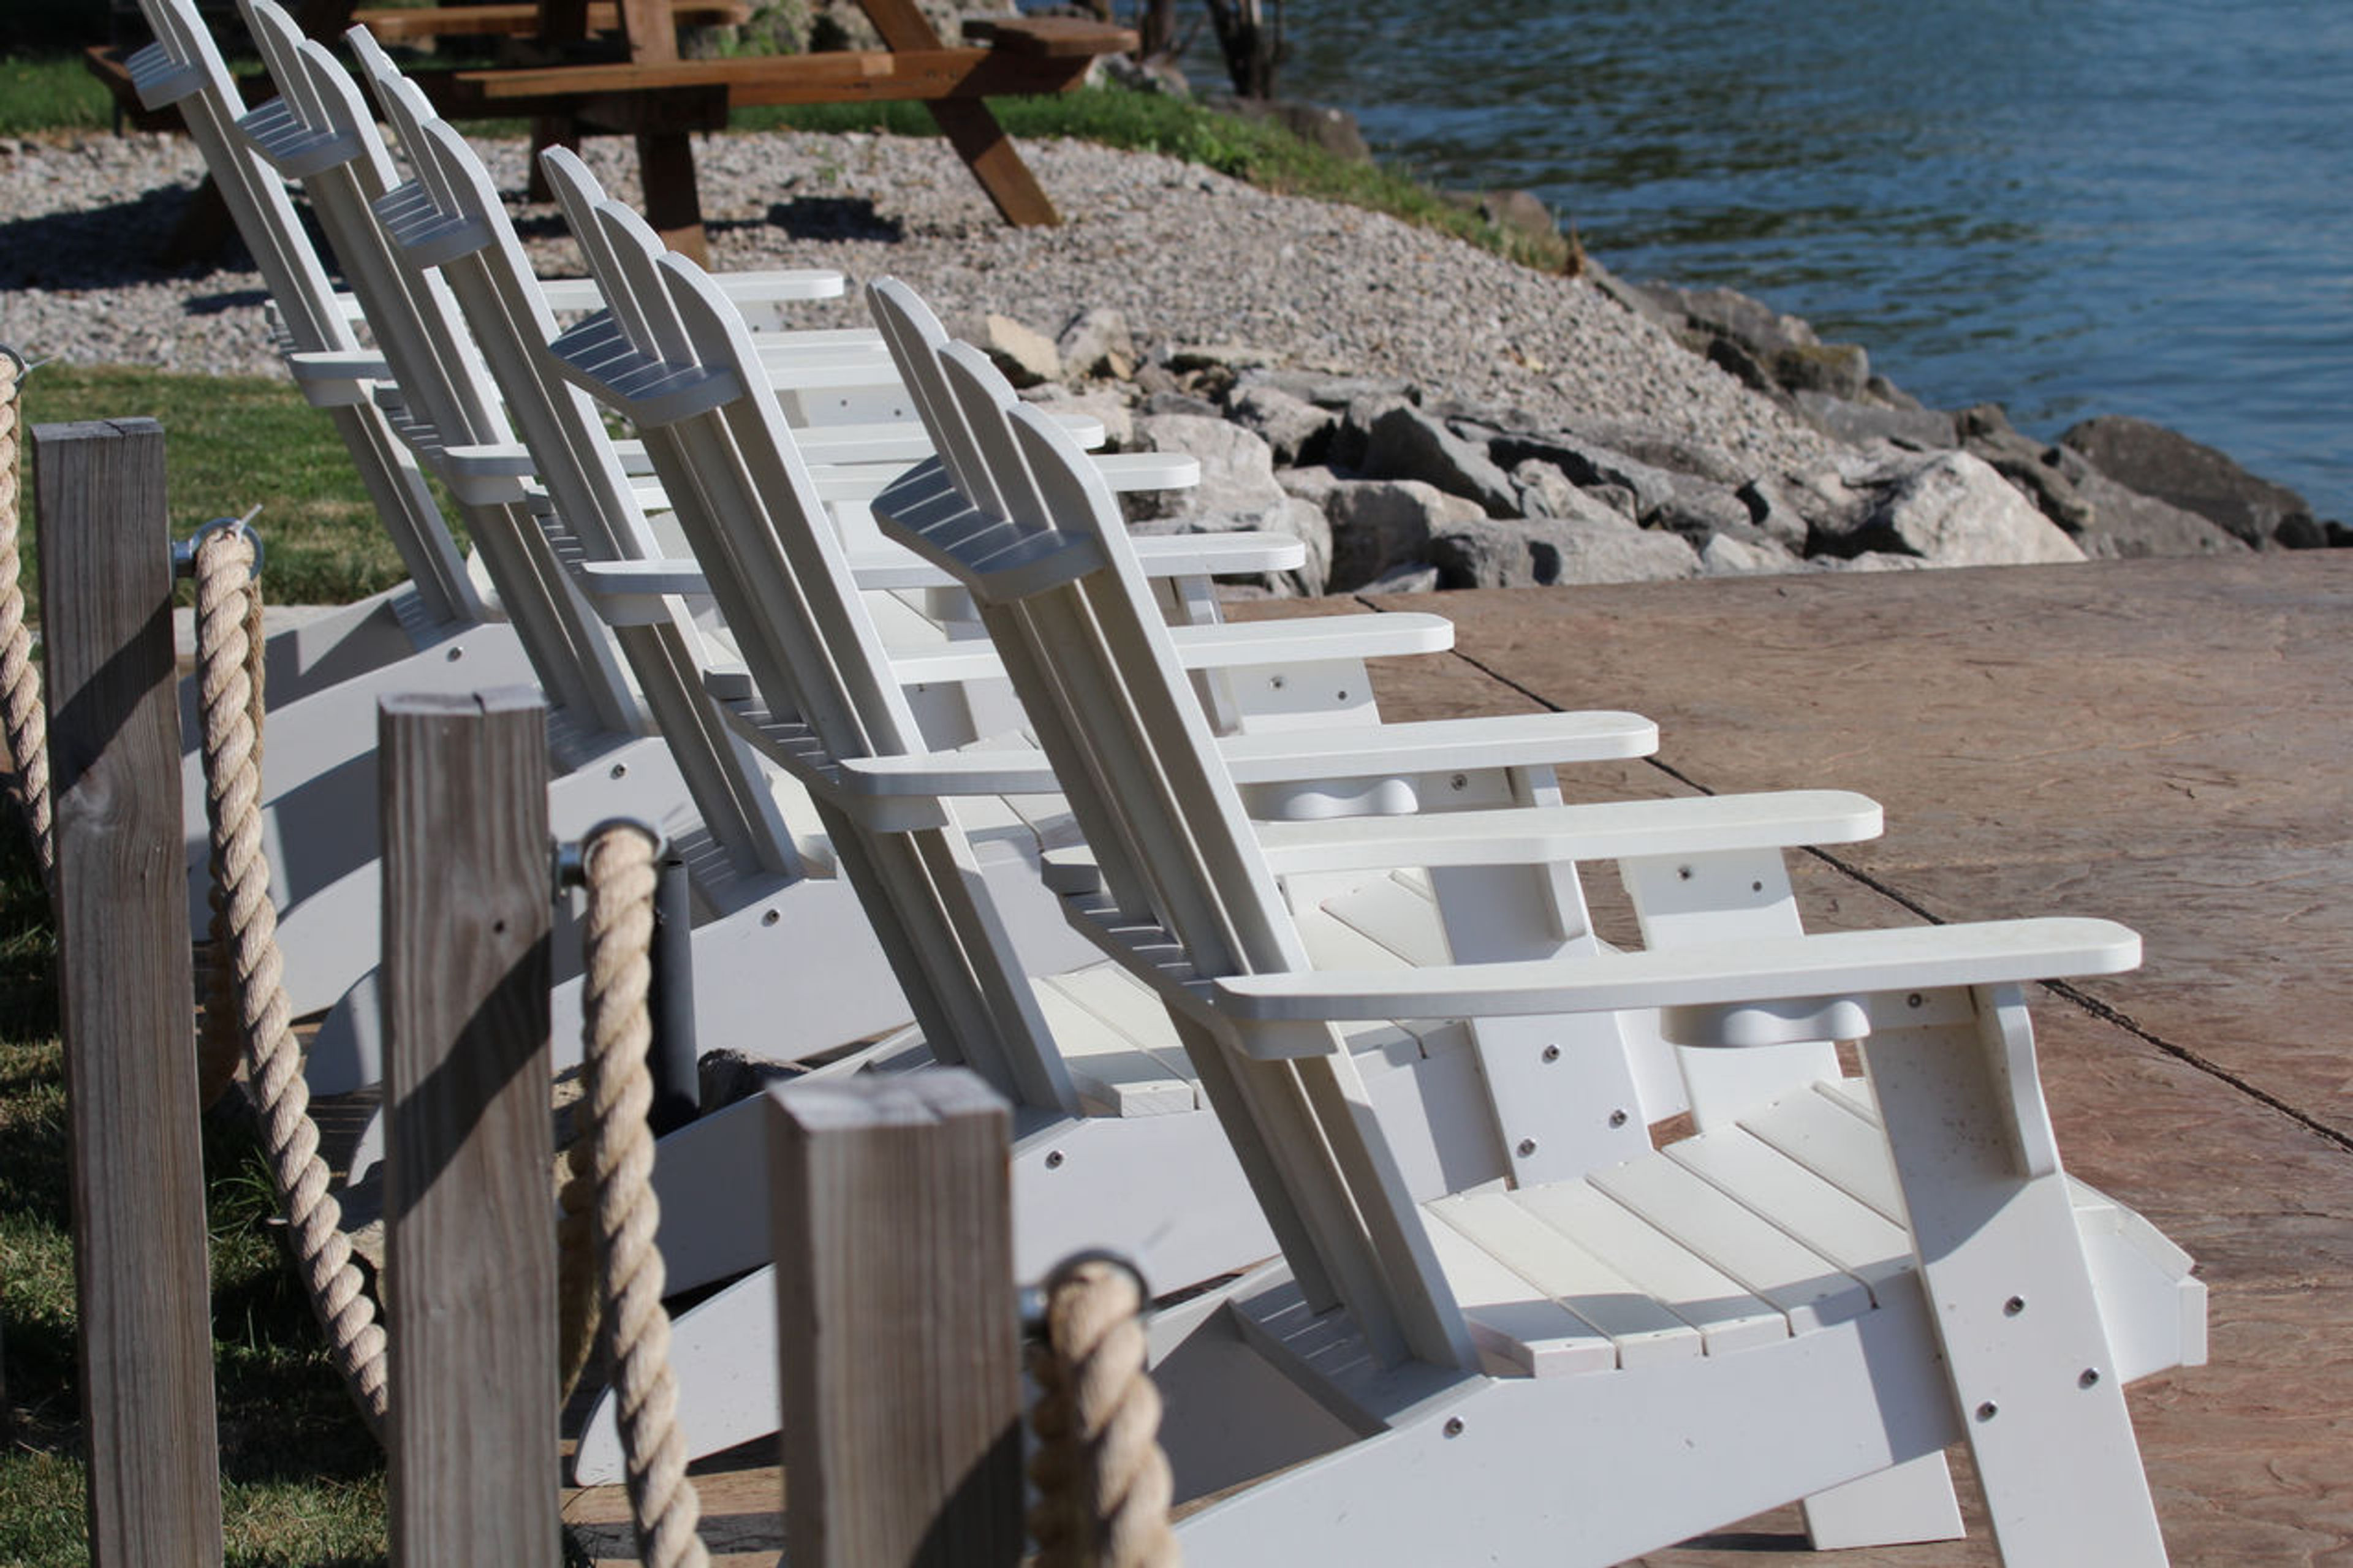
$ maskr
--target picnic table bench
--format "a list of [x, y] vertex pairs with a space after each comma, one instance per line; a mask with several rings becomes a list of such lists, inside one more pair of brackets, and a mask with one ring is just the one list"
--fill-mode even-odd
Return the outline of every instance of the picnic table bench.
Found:
[[[950, 47], [912, 0], [859, 0], [884, 45], [878, 49], [712, 59], [680, 58], [677, 28], [741, 20], [746, 8], [735, 0], [505, 0], [486, 5], [358, 9], [353, 0], [314, 0], [301, 18], [312, 36], [332, 37], [345, 22], [366, 25], [383, 40], [474, 36], [509, 40], [524, 58], [517, 61], [419, 76], [437, 110], [449, 120], [529, 116], [534, 146], [575, 144], [583, 133], [628, 134], [637, 139], [647, 216], [669, 245], [698, 259], [708, 259], [691, 135], [724, 128], [731, 109], [754, 105], [903, 100], [922, 102], [1003, 217], [1017, 226], [1054, 226], [1060, 217], [985, 100], [989, 97], [1060, 92], [1079, 85], [1093, 58], [1135, 47], [1133, 31], [1082, 18], [1004, 16], [967, 20], [965, 44]], [[139, 118], [120, 50], [93, 49], [89, 66]], [[189, 254], [195, 237], [185, 224], [173, 248]], [[533, 195], [543, 196], [533, 158]]]

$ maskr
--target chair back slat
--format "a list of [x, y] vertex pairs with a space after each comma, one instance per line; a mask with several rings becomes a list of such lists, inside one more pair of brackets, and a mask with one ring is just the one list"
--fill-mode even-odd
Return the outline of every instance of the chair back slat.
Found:
[[[1049, 416], [1006, 395], [986, 359], [961, 344], [934, 352], [942, 384], [973, 432], [976, 453], [995, 481], [990, 493], [962, 492], [963, 513], [935, 505], [924, 518], [895, 507], [921, 493], [913, 484], [896, 488], [877, 505], [885, 531], [956, 571], [971, 590], [1094, 850], [1124, 919], [1149, 919], [1176, 937], [1199, 976], [1303, 970], [1308, 955], [1218, 753], [1206, 714], [1183, 670], [1101, 475]], [[1177, 1027], [1313, 1306], [1343, 1305], [1376, 1355], [1470, 1368], [1478, 1361], [1402, 1174], [1351, 1057], [1324, 1026], [1286, 1026], [1242, 1047], [1240, 1038], [1180, 1017]]]
[[[553, 350], [572, 379], [635, 418], [769, 717], [803, 724], [820, 754], [800, 759], [820, 786], [834, 759], [911, 754], [927, 748], [776, 398], [759, 370], [758, 351], [740, 313], [699, 266], [668, 250], [637, 214], [603, 195], [578, 161], [552, 150], [546, 163], [581, 230], [582, 249], [612, 309], [608, 318], [562, 336]], [[818, 807], [843, 874], [853, 880], [936, 1057], [966, 1062], [1025, 1104], [1075, 1112], [1077, 1099], [1008, 931], [987, 892], [978, 860], [951, 806], [940, 826], [910, 833], [877, 834], [821, 800]]]
[[[447, 280], [565, 527], [587, 561], [649, 560], [660, 555], [653, 531], [592, 401], [556, 372], [547, 349], [557, 324], [481, 160], [398, 71], [364, 28], [353, 27], [348, 40], [417, 177], [376, 200], [375, 209], [396, 247], [419, 268], [433, 268]], [[674, 600], [662, 619], [615, 631], [645, 704], [680, 771], [703, 826], [740, 869], [794, 875], [801, 864], [759, 763], [730, 731], [705, 689], [703, 639]]]
[[[245, 105], [210, 32], [187, 0], [141, 0], [142, 10], [157, 37], [146, 64], [168, 64], [168, 87], [150, 107], [175, 103], [270, 294], [286, 350], [297, 353], [348, 353], [359, 346], [321, 258], [296, 211], [284, 182], [259, 158], [237, 128]], [[482, 609], [441, 516], [415, 466], [375, 412], [338, 409], [332, 415], [428, 615], [436, 621], [478, 620]]]
[[[239, 0], [250, 29], [281, 97], [243, 116], [237, 123], [251, 145], [302, 184], [393, 373], [399, 399], [422, 422], [414, 434], [430, 453], [454, 447], [509, 444], [513, 437], [446, 284], [438, 273], [415, 274], [400, 264], [371, 206], [390, 189], [396, 166], [349, 74], [271, 0]], [[468, 528], [552, 705], [607, 733], [637, 733], [646, 722], [610, 639], [568, 581], [545, 535], [526, 505], [460, 502]]]

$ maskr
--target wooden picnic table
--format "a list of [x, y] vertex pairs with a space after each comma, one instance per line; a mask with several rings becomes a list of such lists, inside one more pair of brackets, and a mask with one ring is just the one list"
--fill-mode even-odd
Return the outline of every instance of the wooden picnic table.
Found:
[[[584, 133], [628, 134], [637, 139], [647, 218], [672, 247], [702, 261], [708, 258], [691, 135], [723, 129], [733, 108], [766, 104], [920, 100], [1008, 223], [1054, 226], [1060, 217], [985, 100], [989, 97], [1060, 92], [1078, 86], [1093, 58], [1135, 47], [1133, 31], [1085, 19], [1007, 16], [968, 20], [962, 46], [946, 45], [913, 0], [859, 0], [885, 46], [879, 49], [702, 60], [679, 58], [678, 27], [740, 21], [749, 11], [739, 0], [502, 0], [483, 5], [362, 9], [355, 0], [309, 0], [300, 14], [306, 32], [331, 40], [355, 21], [389, 41], [470, 36], [505, 39], [520, 59], [482, 68], [421, 73], [415, 79], [441, 114], [452, 120], [529, 116], [535, 151], [550, 143], [575, 144]], [[134, 111], [137, 106], [118, 51], [92, 50], [90, 68]], [[194, 237], [185, 223], [174, 247], [186, 251]], [[533, 158], [533, 194], [545, 198]]]

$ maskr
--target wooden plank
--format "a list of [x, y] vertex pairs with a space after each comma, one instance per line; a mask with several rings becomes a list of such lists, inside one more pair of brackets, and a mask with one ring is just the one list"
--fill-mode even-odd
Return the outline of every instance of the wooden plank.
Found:
[[1008, 1107], [973, 1073], [944, 1069], [883, 1079], [839, 1080], [780, 1088], [770, 1100], [770, 1166], [783, 1407], [783, 1461], [792, 1485], [786, 1557], [799, 1568], [875, 1563], [1013, 1564], [1023, 1548], [1019, 1371], [1011, 1253]]
[[88, 1521], [91, 1561], [104, 1564], [218, 1563], [222, 1559], [207, 1266], [192, 1011], [193, 983], [186, 896], [163, 429], [151, 418], [37, 426], [33, 432], [57, 860], [56, 924], [71, 1152], [81, 1416], [89, 1452]]
[[386, 1033], [386, 1307], [398, 1338], [390, 1363], [391, 1536], [395, 1563], [551, 1563], [559, 1560], [555, 1254], [550, 1183], [548, 763], [543, 707], [533, 694], [514, 691], [385, 699], [380, 712]]
[[[499, 36], [546, 39], [549, 36], [535, 0], [503, 0], [500, 3], [470, 5], [364, 9], [353, 13], [353, 21], [369, 27], [381, 42], [392, 42], [439, 37]], [[671, 7], [674, 25], [688, 26], [733, 26], [749, 19], [750, 7], [734, 0], [678, 0]], [[610, 0], [596, 0], [586, 6], [583, 35], [615, 32], [622, 26], [620, 8]]]
[[1018, 54], [1092, 59], [1104, 54], [1134, 52], [1140, 45], [1134, 30], [1086, 18], [1064, 16], [981, 16], [965, 18], [961, 28], [965, 40]]
[[1694, 1329], [1586, 1248], [1517, 1204], [1515, 1194], [1493, 1193], [1446, 1197], [1423, 1206], [1432, 1219], [1450, 1226], [1614, 1342], [1619, 1367], [1629, 1370], [1702, 1355], [1704, 1341]]
[[839, 51], [817, 55], [466, 70], [418, 79], [437, 106], [471, 107], [610, 92], [707, 86], [724, 87], [733, 105], [956, 98], [1060, 91], [1076, 83], [1083, 69], [1071, 62], [1022, 59], [982, 50], [939, 49], [903, 54], [882, 51]]

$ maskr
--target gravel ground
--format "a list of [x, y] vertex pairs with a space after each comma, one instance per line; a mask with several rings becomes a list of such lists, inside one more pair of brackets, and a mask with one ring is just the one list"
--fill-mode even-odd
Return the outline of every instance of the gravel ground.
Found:
[[[1297, 368], [1408, 377], [1436, 397], [1523, 409], [1533, 426], [1600, 417], [1715, 445], [1763, 471], [1819, 465], [1823, 440], [1581, 283], [1535, 273], [1460, 243], [1355, 208], [1272, 195], [1172, 159], [1060, 141], [1028, 144], [1023, 152], [1069, 221], [1058, 230], [1006, 227], [943, 142], [882, 136], [774, 134], [698, 138], [699, 166], [715, 262], [723, 268], [831, 265], [856, 279], [893, 273], [923, 290], [949, 321], [992, 310], [1052, 335], [1089, 305], [1121, 309], [1141, 344], [1243, 343]], [[238, 267], [167, 274], [148, 264], [201, 174], [198, 153], [184, 137], [94, 135], [0, 142], [0, 336], [35, 359], [134, 363], [187, 372], [277, 374], [263, 337], [259, 276]], [[555, 209], [522, 205], [523, 144], [480, 142], [545, 274], [578, 269]], [[623, 141], [592, 142], [589, 160], [618, 196], [637, 199], [636, 166]], [[863, 319], [854, 299], [815, 310], [813, 324], [844, 324]]]

